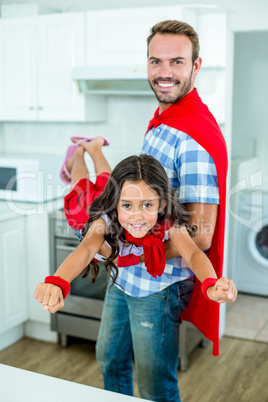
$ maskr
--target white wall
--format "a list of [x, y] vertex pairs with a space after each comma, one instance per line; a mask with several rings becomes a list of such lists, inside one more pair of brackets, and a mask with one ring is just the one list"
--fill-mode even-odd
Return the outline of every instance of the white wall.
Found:
[[4, 148], [4, 126], [1, 122], [0, 127], [0, 153], [3, 152]]
[[23, 123], [18, 122], [14, 123], [4, 123], [2, 126], [2, 137], [0, 133], [2, 139], [4, 150], [7, 152], [24, 153], [22, 152], [57, 154], [64, 156], [68, 145], [71, 144], [70, 137], [75, 135], [90, 136], [104, 135], [110, 139], [111, 145], [103, 149], [110, 163], [112, 168], [121, 160], [130, 155], [140, 153], [144, 135], [149, 121], [152, 117], [157, 105], [154, 96], [148, 97], [129, 97], [115, 96], [107, 98], [107, 103], [108, 109], [106, 122], [100, 123]]
[[[268, 175], [267, 152], [268, 139], [267, 118], [267, 103], [268, 83], [266, 78], [268, 67], [268, 50], [267, 46], [268, 36], [268, 2], [263, 9], [265, 17], [265, 24], [262, 17], [256, 20], [255, 11], [241, 22], [237, 19], [235, 26], [238, 30], [243, 30], [234, 34], [233, 88], [230, 93], [232, 97], [232, 138], [231, 145], [232, 155], [230, 167], [232, 168], [229, 205], [227, 211], [234, 214], [229, 218], [230, 222], [227, 240], [228, 254], [228, 276], [233, 278], [236, 268], [237, 255], [242, 251], [237, 248], [237, 234], [236, 230], [238, 223], [236, 216], [239, 212], [238, 195], [242, 188], [267, 191], [268, 187]], [[254, 174], [258, 174], [261, 183], [252, 180]]]
[[268, 67], [268, 31], [235, 33], [234, 62], [234, 75], [233, 98], [233, 123], [232, 127], [233, 139], [232, 154], [233, 158], [252, 157], [256, 154], [256, 140], [262, 138], [268, 140], [267, 111], [268, 82], [266, 78]]

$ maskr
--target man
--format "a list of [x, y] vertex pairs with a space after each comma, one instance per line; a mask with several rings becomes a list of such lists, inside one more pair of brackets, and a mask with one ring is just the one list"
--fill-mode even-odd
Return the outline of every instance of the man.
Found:
[[[148, 80], [159, 102], [159, 106], [145, 136], [142, 152], [150, 154], [160, 161], [164, 167], [173, 186], [190, 214], [190, 223], [196, 225], [198, 229], [194, 240], [201, 250], [210, 250], [209, 255], [219, 278], [222, 270], [225, 188], [227, 165], [226, 145], [215, 120], [206, 107], [201, 101], [194, 87], [194, 82], [201, 66], [198, 37], [195, 31], [187, 24], [177, 21], [164, 21], [154, 26], [148, 40]], [[176, 257], [168, 260], [163, 275], [157, 279], [150, 277], [143, 265], [119, 269], [119, 277], [117, 282], [125, 292], [114, 286], [106, 296], [100, 332], [97, 344], [97, 357], [103, 374], [105, 389], [133, 396], [132, 357], [133, 351], [140, 397], [155, 401], [180, 402], [177, 375], [179, 328], [182, 313], [201, 329], [205, 322], [205, 334], [214, 340], [214, 355], [218, 352], [215, 337], [215, 327], [218, 323], [218, 303], [235, 300], [237, 292], [232, 282], [226, 278], [220, 278], [213, 286], [213, 298], [217, 303], [207, 301], [200, 291], [200, 284], [195, 283], [193, 274], [182, 259], [171, 248], [166, 251], [166, 257]], [[183, 312], [191, 300], [190, 306]], [[216, 319], [211, 323], [211, 316]], [[216, 154], [212, 148], [217, 147]]]

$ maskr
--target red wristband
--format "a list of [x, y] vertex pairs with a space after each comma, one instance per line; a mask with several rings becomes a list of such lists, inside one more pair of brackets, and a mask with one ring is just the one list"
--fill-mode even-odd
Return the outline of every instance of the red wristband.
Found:
[[204, 280], [201, 285], [201, 290], [204, 296], [207, 300], [211, 301], [207, 295], [207, 289], [211, 286], [215, 285], [215, 283], [216, 283], [218, 279], [216, 278], [208, 278]]
[[71, 288], [71, 286], [69, 282], [65, 280], [58, 276], [47, 276], [45, 279], [44, 283], [48, 283], [53, 284], [61, 288], [63, 295], [64, 300], [67, 296]]

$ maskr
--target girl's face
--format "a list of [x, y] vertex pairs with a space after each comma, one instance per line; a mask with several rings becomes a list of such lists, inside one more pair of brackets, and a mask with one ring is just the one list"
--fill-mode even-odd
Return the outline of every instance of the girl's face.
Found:
[[[126, 181], [123, 185], [119, 201], [117, 206], [118, 220], [122, 227], [128, 231], [134, 238], [143, 238], [149, 230], [156, 224], [159, 211], [160, 213], [160, 199], [159, 194], [147, 185], [144, 181], [134, 182]], [[161, 211], [165, 206], [166, 205], [161, 205]]]

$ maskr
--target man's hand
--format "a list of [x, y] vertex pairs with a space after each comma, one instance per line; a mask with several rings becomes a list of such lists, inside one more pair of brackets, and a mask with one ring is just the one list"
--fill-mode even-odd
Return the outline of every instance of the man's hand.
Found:
[[229, 279], [225, 277], [221, 277], [223, 278], [218, 279], [214, 286], [210, 286], [207, 290], [207, 295], [210, 299], [219, 303], [232, 302], [236, 301], [237, 294], [237, 290], [232, 280]]

